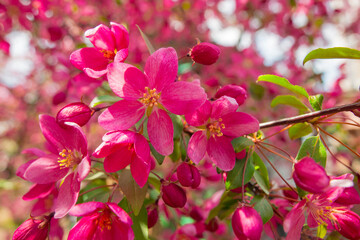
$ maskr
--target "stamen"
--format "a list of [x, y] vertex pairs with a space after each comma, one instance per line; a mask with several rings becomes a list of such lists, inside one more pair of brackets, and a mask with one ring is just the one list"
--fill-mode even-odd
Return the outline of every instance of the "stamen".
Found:
[[155, 88], [151, 90], [150, 89], [149, 87], [145, 87], [146, 93], [143, 93], [143, 98], [139, 99], [141, 100], [139, 101], [148, 107], [158, 106], [158, 100], [160, 99], [161, 93], [161, 91], [159, 94]]
[[77, 151], [73, 152], [72, 150], [64, 149], [59, 153], [60, 157], [58, 159], [59, 167], [60, 165], [61, 169], [66, 168], [68, 168], [78, 163], [81, 159], [80, 155]]
[[117, 51], [115, 49], [114, 52], [109, 50], [100, 50], [100, 51], [103, 55], [104, 57], [108, 59], [113, 60], [115, 56]]
[[216, 136], [219, 137], [223, 136], [222, 129], [225, 129], [225, 124], [219, 122], [223, 121], [222, 120], [222, 118], [219, 118], [218, 121], [215, 121], [208, 125], [207, 127], [211, 136], [215, 138]]

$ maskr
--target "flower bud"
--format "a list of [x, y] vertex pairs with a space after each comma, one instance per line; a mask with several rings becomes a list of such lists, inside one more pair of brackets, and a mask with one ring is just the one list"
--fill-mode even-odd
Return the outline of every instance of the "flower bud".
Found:
[[261, 217], [257, 211], [251, 207], [245, 206], [240, 208], [236, 209], [232, 217], [232, 227], [235, 234], [238, 239], [239, 239], [259, 240], [260, 239], [263, 228], [263, 223]]
[[48, 236], [49, 226], [50, 221], [46, 218], [42, 219], [36, 219], [30, 218], [20, 225], [15, 231], [13, 235], [13, 240], [43, 240], [47, 239]]
[[65, 122], [73, 122], [79, 125], [79, 126], [83, 126], [90, 120], [92, 111], [87, 105], [81, 102], [76, 102], [65, 106], [57, 113], [56, 120], [59, 125], [63, 127], [66, 127]]
[[181, 185], [185, 187], [189, 187], [196, 188], [200, 185], [201, 179], [201, 177], [198, 169], [194, 166], [187, 163], [183, 163], [177, 167], [177, 177]]
[[218, 60], [220, 52], [220, 48], [215, 45], [210, 43], [204, 42], [203, 42], [194, 46], [190, 51], [188, 55], [189, 56], [191, 57], [194, 62], [205, 65], [210, 65], [214, 63]]
[[55, 106], [65, 101], [67, 96], [68, 95], [64, 92], [62, 91], [60, 91], [54, 95], [52, 101], [53, 105], [55, 105]]
[[219, 226], [217, 218], [216, 217], [212, 219], [211, 219], [208, 224], [205, 225], [205, 229], [208, 231], [213, 232], [217, 231], [217, 230]]
[[297, 186], [298, 186], [304, 190], [313, 193], [321, 193], [325, 192], [328, 188], [330, 183], [330, 177], [326, 173], [325, 169], [320, 165], [316, 163], [313, 159], [309, 157], [305, 157], [295, 164], [294, 167], [293, 178]]
[[243, 87], [235, 85], [227, 85], [219, 89], [215, 95], [215, 98], [219, 98], [223, 96], [228, 96], [234, 98], [237, 102], [239, 106], [243, 104], [247, 98], [247, 92]]
[[166, 183], [162, 185], [162, 198], [165, 203], [166, 204], [171, 207], [176, 208], [180, 208], [184, 207], [187, 201], [187, 199], [185, 191], [179, 186], [173, 183], [170, 183], [166, 184]]
[[148, 219], [148, 226], [149, 230], [151, 228], [157, 223], [158, 219], [158, 208], [156, 207], [154, 208], [149, 208], [147, 209]]
[[360, 217], [355, 213], [349, 210], [344, 213], [333, 213], [333, 215], [336, 219], [337, 224], [334, 224], [336, 230], [342, 235], [347, 238], [352, 239], [360, 239], [360, 230], [359, 232], [360, 226]]

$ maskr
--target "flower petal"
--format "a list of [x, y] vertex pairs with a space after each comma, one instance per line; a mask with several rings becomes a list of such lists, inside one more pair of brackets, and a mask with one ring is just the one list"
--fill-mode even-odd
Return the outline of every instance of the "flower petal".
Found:
[[135, 100], [143, 97], [143, 93], [145, 92], [145, 88], [149, 85], [147, 77], [137, 68], [129, 64], [123, 63], [115, 62], [108, 65], [108, 72], [107, 76], [109, 83], [110, 88], [112, 89], [114, 93], [123, 98], [129, 100]]
[[70, 173], [65, 179], [61, 186], [60, 185], [59, 193], [54, 205], [55, 213], [54, 218], [61, 218], [65, 216], [76, 203], [79, 194], [80, 188], [80, 182], [77, 181], [74, 175], [74, 173]]
[[129, 42], [129, 34], [127, 30], [123, 25], [112, 22], [110, 22], [111, 30], [113, 32], [115, 40], [115, 44], [116, 48], [119, 52], [120, 49], [128, 48]]
[[136, 133], [134, 136], [134, 146], [137, 157], [138, 156], [145, 161], [149, 163], [150, 161], [148, 159], [150, 155], [150, 149], [149, 144], [145, 137], [143, 135]]
[[129, 150], [128, 145], [129, 144], [118, 144], [115, 148], [111, 154], [104, 159], [104, 170], [109, 173], [118, 171], [124, 168], [129, 165], [132, 161], [134, 154], [133, 150]]
[[43, 198], [51, 193], [52, 189], [53, 190], [55, 186], [54, 182], [49, 184], [34, 184], [30, 189], [22, 198], [23, 200], [28, 201], [33, 200], [39, 198]]
[[132, 126], [141, 119], [144, 114], [145, 110], [140, 102], [136, 101], [121, 100], [112, 105], [101, 114], [98, 119], [99, 124], [106, 130], [126, 130]]
[[86, 216], [80, 219], [72, 229], [71, 229], [69, 233], [68, 240], [88, 239], [94, 239], [94, 237], [95, 233], [98, 228], [98, 216], [96, 215], [89, 215], [91, 216]]
[[206, 135], [204, 131], [196, 131], [191, 137], [189, 141], [188, 146], [187, 153], [190, 159], [197, 164], [202, 160], [205, 155], [207, 147], [207, 140], [208, 142]]
[[47, 156], [49, 157], [43, 157], [36, 160], [31, 163], [27, 168], [23, 175], [25, 179], [31, 182], [40, 184], [44, 184], [53, 183], [61, 179], [66, 175], [69, 170], [69, 168], [61, 168], [58, 162], [58, 159], [54, 157], [51, 157]]
[[174, 132], [173, 128], [173, 124], [171, 119], [165, 111], [161, 109], [157, 109], [159, 110], [153, 112], [150, 116], [148, 120], [147, 128], [150, 142], [151, 142], [156, 151], [163, 155], [170, 155], [173, 151], [173, 132]]
[[287, 232], [286, 240], [300, 239], [301, 233], [302, 228], [305, 222], [305, 219], [303, 207], [306, 202], [306, 200], [304, 200], [299, 203], [287, 214], [283, 223], [284, 229], [284, 231]]
[[225, 136], [221, 136], [223, 137], [211, 137], [209, 138], [207, 148], [207, 152], [210, 158], [216, 165], [216, 166], [225, 171], [229, 171], [233, 169], [235, 165], [235, 152], [231, 143], [231, 139]]
[[178, 81], [180, 82], [175, 82], [169, 85], [163, 89], [160, 100], [162, 104], [166, 107], [166, 109], [175, 114], [181, 115], [193, 112], [207, 100], [207, 96], [203, 88], [201, 88], [198, 84], [190, 82]]
[[75, 205], [69, 212], [69, 215], [79, 217], [88, 215], [92, 213], [93, 212], [97, 211], [97, 209], [101, 209], [105, 207], [105, 204], [101, 202], [97, 202], [93, 201], [94, 202], [88, 202]]
[[116, 204], [115, 203], [107, 202], [108, 207], [118, 216], [120, 221], [129, 226], [133, 225], [132, 224], [132, 220], [128, 214], [121, 208]]
[[232, 113], [237, 111], [238, 105], [235, 99], [227, 96], [222, 96], [222, 97], [218, 99], [212, 103], [212, 109], [211, 118], [216, 120], [221, 117], [229, 113]]
[[107, 58], [105, 58], [101, 52], [94, 48], [81, 48], [81, 49], [74, 51], [70, 56], [70, 62], [77, 68], [81, 70], [85, 69], [86, 68], [90, 69], [94, 71], [105, 71], [109, 62]]
[[175, 82], [177, 74], [178, 68], [178, 63], [176, 51], [172, 48], [161, 48], [153, 53], [147, 60], [144, 71], [147, 76], [148, 76], [151, 89], [155, 88], [159, 91], [162, 91], [163, 88], [174, 82]]
[[78, 166], [76, 171], [78, 175], [78, 181], [80, 181], [80, 182], [86, 178], [90, 171], [91, 167], [91, 160], [89, 156], [84, 157]]
[[88, 38], [93, 45], [98, 49], [103, 50], [107, 50], [114, 51], [115, 47], [115, 44], [113, 32], [110, 29], [110, 28], [102, 24], [101, 24], [96, 27], [88, 30], [84, 34], [86, 38]]
[[114, 58], [114, 62], [119, 63], [121, 63], [125, 61], [128, 56], [128, 52], [129, 52], [128, 48], [124, 48], [117, 52]]
[[189, 114], [185, 114], [185, 118], [187, 122], [188, 123], [193, 126], [199, 126], [203, 125], [207, 122], [210, 117], [212, 107], [210, 101], [206, 100], [195, 112]]
[[131, 173], [136, 183], [142, 188], [146, 184], [150, 171], [150, 157], [149, 155], [147, 159], [140, 158], [137, 156], [135, 156], [130, 166]]
[[240, 136], [256, 132], [259, 130], [259, 123], [257, 119], [256, 119], [252, 116], [248, 114], [240, 112], [233, 112], [222, 116], [223, 121], [222, 122], [225, 126], [225, 128], [221, 130], [226, 136], [235, 137], [240, 137]]

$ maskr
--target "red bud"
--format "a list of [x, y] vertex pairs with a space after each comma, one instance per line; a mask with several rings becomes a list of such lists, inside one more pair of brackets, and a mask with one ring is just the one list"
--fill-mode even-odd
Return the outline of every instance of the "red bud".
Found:
[[261, 217], [257, 211], [251, 207], [247, 206], [246, 206], [236, 209], [232, 217], [232, 227], [235, 234], [237, 238], [241, 239], [258, 240], [261, 238], [261, 234], [263, 229], [263, 223]]
[[216, 62], [219, 57], [220, 51], [219, 47], [213, 44], [205, 42], [196, 45], [190, 50], [189, 55], [192, 59], [194, 62], [205, 65], [210, 65]]
[[239, 106], [243, 104], [247, 98], [247, 92], [243, 87], [235, 85], [226, 85], [218, 90], [215, 96], [215, 98], [219, 98], [223, 96], [228, 96], [234, 98], [237, 102]]
[[152, 209], [150, 208], [147, 209], [148, 213], [148, 228], [151, 228], [157, 223], [158, 219], [158, 208], [156, 207]]
[[180, 208], [184, 207], [187, 201], [187, 199], [185, 191], [179, 186], [173, 183], [170, 183], [166, 184], [166, 183], [162, 185], [162, 198], [165, 203], [166, 204], [171, 207], [176, 208]]
[[177, 167], [177, 177], [179, 181], [182, 186], [187, 187], [197, 188], [200, 184], [201, 180], [201, 176], [198, 169], [194, 166], [187, 163], [183, 163]]
[[65, 92], [61, 91], [57, 93], [56, 93], [53, 97], [52, 101], [53, 105], [57, 105], [65, 101], [67, 96]]
[[208, 231], [213, 232], [217, 231], [218, 227], [219, 227], [217, 218], [216, 217], [212, 219], [211, 219], [208, 224], [205, 225], [205, 229]]
[[76, 102], [65, 106], [59, 111], [56, 117], [56, 120], [59, 125], [63, 127], [66, 127], [65, 122], [73, 122], [79, 125], [79, 126], [83, 126], [90, 120], [92, 111], [86, 104], [80, 102]]

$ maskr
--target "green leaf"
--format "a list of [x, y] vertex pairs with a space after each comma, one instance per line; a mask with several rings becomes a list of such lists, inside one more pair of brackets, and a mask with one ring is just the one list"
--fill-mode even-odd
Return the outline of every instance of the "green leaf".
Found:
[[132, 208], [133, 212], [136, 216], [138, 215], [143, 205], [144, 200], [147, 192], [148, 186], [147, 182], [144, 187], [140, 188], [140, 187], [134, 180], [129, 169], [125, 169], [120, 172], [119, 177], [119, 186], [124, 194], [128, 200], [128, 201]]
[[115, 96], [108, 95], [104, 95], [102, 96], [96, 96], [92, 101], [91, 100], [90, 107], [93, 108], [101, 104], [106, 103], [114, 103], [120, 101], [122, 98]]
[[222, 196], [220, 200], [218, 205], [210, 211], [208, 217], [205, 222], [208, 223], [209, 223], [211, 219], [212, 219], [216, 216], [219, 216], [220, 219], [224, 218], [228, 216], [232, 213], [234, 212], [238, 205], [238, 199], [234, 199], [234, 196], [238, 195], [238, 193], [236, 193], [229, 191], [225, 191]]
[[231, 142], [236, 153], [240, 152], [247, 147], [255, 145], [254, 144], [254, 142], [248, 138], [244, 137], [240, 137], [233, 139]]
[[322, 105], [323, 101], [324, 98], [322, 94], [316, 94], [318, 95], [309, 96], [309, 99], [308, 99], [311, 105], [315, 111], [318, 111], [322, 109]]
[[255, 153], [253, 155], [253, 162], [255, 171], [254, 173], [254, 177], [256, 181], [262, 190], [267, 194], [269, 194], [270, 186], [269, 178], [267, 169], [265, 165], [259, 156]]
[[137, 216], [132, 213], [131, 212], [130, 216], [132, 219], [133, 223], [132, 227], [135, 237], [136, 240], [148, 240], [148, 235], [147, 212], [145, 206], [143, 206]]
[[183, 123], [181, 117], [179, 115], [171, 114], [170, 113], [170, 117], [172, 121], [174, 128], [174, 133], [173, 138], [175, 139], [179, 139], [181, 135], [183, 128]]
[[318, 226], [317, 231], [317, 237], [321, 239], [323, 239], [325, 236], [327, 232], [327, 230], [326, 225], [321, 224], [321, 225]]
[[267, 199], [262, 196], [258, 195], [254, 197], [251, 203], [254, 204], [255, 202], [254, 208], [260, 215], [264, 224], [270, 220], [274, 214], [273, 209]]
[[154, 156], [160, 166], [163, 162], [165, 157], [165, 156], [162, 155], [156, 151], [152, 145], [151, 143], [150, 145], [150, 150], [153, 156]]
[[149, 52], [151, 54], [155, 52], [155, 48], [152, 45], [149, 39], [148, 38], [142, 31], [138, 25], [136, 25], [142, 37], [145, 42]]
[[291, 106], [297, 109], [302, 112], [304, 112], [309, 111], [308, 107], [299, 100], [296, 96], [288, 95], [281, 95], [274, 98], [271, 103], [271, 107], [275, 107], [281, 104]]
[[179, 64], [178, 69], [178, 75], [180, 75], [191, 71], [192, 65], [192, 63], [189, 62], [185, 63]]
[[317, 59], [330, 59], [337, 58], [356, 59], [360, 59], [360, 51], [354, 49], [342, 47], [333, 47], [335, 48], [330, 48], [324, 49], [322, 48], [316, 49], [307, 54], [308, 55], [304, 58], [303, 63], [304, 64], [310, 60]]
[[263, 75], [259, 76], [257, 80], [258, 82], [260, 81], [273, 83], [277, 85], [281, 86], [295, 93], [303, 96], [307, 98], [309, 97], [309, 96], [307, 92], [303, 87], [296, 85], [291, 84], [287, 79], [275, 75], [271, 75], [269, 74], [267, 75]]
[[161, 184], [159, 179], [151, 174], [150, 176], [149, 174], [148, 180], [149, 184], [150, 184], [159, 192], [160, 192]]
[[261, 100], [263, 97], [265, 92], [265, 88], [262, 86], [258, 84], [254, 83], [250, 83], [250, 87], [249, 90], [250, 94], [254, 99]]
[[171, 161], [176, 162], [180, 159], [181, 155], [181, 146], [180, 139], [176, 139], [175, 141], [174, 139], [174, 148], [172, 154], [168, 156], [173, 160]]
[[[227, 176], [225, 184], [227, 190], [229, 190], [237, 188], [242, 186], [243, 171], [246, 160], [245, 162], [245, 158], [244, 160], [237, 160], [233, 169], [227, 173]], [[248, 159], [247, 165], [245, 170], [244, 183], [245, 184], [249, 182], [253, 175], [255, 170], [253, 165], [251, 159]]]
[[306, 123], [297, 123], [288, 129], [288, 133], [291, 140], [292, 138], [292, 140], [300, 138], [309, 134], [312, 133], [312, 129], [310, 124]]
[[326, 149], [321, 140], [319, 136], [313, 136], [308, 138], [302, 143], [302, 144], [296, 157], [296, 160], [299, 160], [307, 156], [309, 156], [312, 158], [322, 166], [325, 167], [326, 165], [326, 157], [327, 159]]

